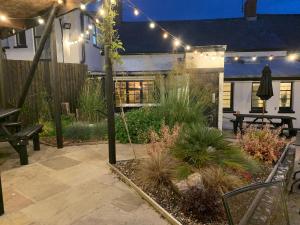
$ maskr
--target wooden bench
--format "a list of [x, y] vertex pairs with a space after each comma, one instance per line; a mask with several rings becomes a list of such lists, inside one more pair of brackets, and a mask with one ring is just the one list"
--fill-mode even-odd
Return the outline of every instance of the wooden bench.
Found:
[[39, 135], [42, 131], [43, 125], [36, 125], [25, 128], [9, 137], [9, 141], [18, 153], [20, 158], [20, 164], [23, 165], [27, 165], [28, 163], [27, 145], [28, 145], [30, 139], [34, 140], [33, 141], [33, 147], [34, 151], [38, 151], [40, 150], [40, 146]]

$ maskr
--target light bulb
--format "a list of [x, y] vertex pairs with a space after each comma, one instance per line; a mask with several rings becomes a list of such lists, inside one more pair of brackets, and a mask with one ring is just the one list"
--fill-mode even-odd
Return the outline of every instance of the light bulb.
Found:
[[43, 25], [45, 22], [43, 18], [38, 18], [38, 23], [41, 25]]
[[84, 4], [80, 4], [80, 9], [84, 11], [85, 9], [86, 11], [86, 5]]
[[292, 54], [288, 56], [288, 60], [291, 61], [295, 61], [297, 59], [297, 55], [296, 54]]
[[163, 35], [163, 38], [166, 39], [170, 36], [169, 35], [166, 31]]
[[140, 14], [139, 10], [135, 8], [134, 11], [134, 15], [137, 16]]
[[181, 41], [179, 39], [175, 39], [174, 41], [174, 45], [175, 47], [179, 47], [181, 45]]
[[198, 51], [196, 50], [195, 49], [194, 54], [198, 54]]
[[62, 0], [58, 0], [58, 2], [57, 0], [58, 4], [63, 4], [65, 2]]
[[153, 29], [156, 27], [155, 23], [153, 22], [152, 21], [149, 25], [150, 28]]
[[269, 58], [269, 61], [271, 61], [275, 58], [273, 56], [269, 56], [268, 60]]
[[239, 59], [239, 57], [237, 56], [233, 58], [235, 59], [233, 60], [238, 61]]
[[256, 55], [255, 57], [254, 55], [252, 58], [252, 61], [256, 61], [257, 59]]
[[79, 42], [82, 42], [83, 41], [83, 37], [80, 36], [78, 39]]
[[87, 29], [86, 34], [87, 35], [91, 34], [90, 33]]
[[90, 30], [94, 29], [93, 28], [93, 27], [90, 23], [88, 26], [89, 31]]
[[7, 17], [5, 15], [1, 15], [0, 18], [1, 21], [7, 21]]
[[189, 45], [187, 45], [186, 48], [187, 51], [190, 51], [191, 50], [191, 46]]
[[97, 18], [95, 19], [96, 23], [100, 23], [100, 20]]
[[105, 15], [105, 10], [102, 8], [100, 8], [99, 11], [99, 16], [100, 14], [103, 18]]

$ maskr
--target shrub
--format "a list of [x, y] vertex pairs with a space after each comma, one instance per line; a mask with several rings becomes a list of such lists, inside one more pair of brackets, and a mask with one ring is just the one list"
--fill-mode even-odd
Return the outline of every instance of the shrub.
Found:
[[282, 150], [287, 143], [286, 139], [279, 136], [281, 132], [281, 128], [275, 129], [271, 129], [267, 126], [264, 126], [263, 129], [258, 129], [253, 126], [246, 129], [244, 135], [238, 135], [238, 139], [241, 146], [247, 153], [251, 155], [256, 159], [263, 161], [267, 163], [271, 163], [277, 161], [280, 156]]
[[76, 122], [66, 127], [64, 131], [64, 137], [68, 139], [81, 141], [94, 140], [98, 140], [103, 139], [106, 137], [107, 131], [106, 124], [102, 122], [102, 123], [93, 124], [89, 124], [85, 122]]
[[84, 86], [81, 91], [79, 99], [79, 120], [91, 123], [95, 123], [99, 122], [106, 117], [104, 113], [106, 113], [106, 105], [104, 101], [104, 96], [101, 83], [101, 80], [95, 79], [87, 79]]
[[252, 170], [254, 171], [258, 169], [256, 162], [252, 160], [239, 148], [226, 140], [220, 131], [214, 128], [205, 127], [201, 124], [192, 124], [184, 128], [180, 134], [175, 146], [172, 150], [173, 154], [178, 158], [198, 168], [208, 165], [213, 164], [217, 164], [223, 166], [227, 166], [235, 169], [242, 170]]
[[[160, 130], [163, 119], [153, 112], [152, 109], [148, 108], [140, 108], [142, 109], [133, 110], [126, 113], [125, 115], [128, 127], [130, 138], [131, 136], [132, 143], [147, 143], [150, 141], [149, 136], [149, 132], [152, 130], [156, 132]], [[128, 143], [128, 137], [127, 132], [125, 128], [123, 119], [120, 116], [116, 118], [116, 138], [122, 143]]]
[[167, 126], [163, 126], [161, 133], [161, 137], [154, 131], [151, 132], [151, 143], [147, 150], [147, 155], [148, 153], [149, 158], [144, 160], [140, 165], [138, 174], [138, 178], [144, 187], [149, 188], [154, 188], [159, 187], [163, 185], [165, 186], [169, 186], [173, 187], [171, 180], [175, 177], [177, 162], [172, 157], [169, 153], [169, 149], [174, 143], [178, 135], [179, 127], [176, 126], [172, 131]]
[[198, 185], [189, 187], [189, 189], [184, 192], [182, 196], [182, 207], [185, 213], [188, 214], [192, 213], [195, 218], [202, 220], [212, 221], [213, 220], [217, 221], [224, 220], [225, 214], [222, 202], [222, 195], [227, 192], [231, 191], [236, 188], [241, 187], [244, 183], [236, 176], [230, 175], [224, 172], [223, 168], [217, 167], [208, 167], [201, 170], [200, 172], [202, 183]]

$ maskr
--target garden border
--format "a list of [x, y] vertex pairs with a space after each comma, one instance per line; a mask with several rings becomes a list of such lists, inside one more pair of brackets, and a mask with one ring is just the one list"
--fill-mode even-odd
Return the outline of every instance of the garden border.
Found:
[[108, 163], [108, 165], [112, 171], [114, 173], [118, 176], [120, 180], [121, 180], [126, 184], [137, 192], [143, 200], [144, 199], [150, 205], [159, 213], [160, 213], [162, 217], [163, 217], [169, 222], [173, 225], [182, 225], [182, 223], [181, 223], [176, 219], [168, 212], [154, 200], [140, 188], [135, 184], [128, 178], [117, 168], [113, 165]]

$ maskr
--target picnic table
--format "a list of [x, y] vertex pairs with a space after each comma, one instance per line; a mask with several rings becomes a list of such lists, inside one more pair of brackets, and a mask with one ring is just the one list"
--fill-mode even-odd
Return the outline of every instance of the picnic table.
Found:
[[39, 133], [41, 133], [43, 126], [39, 124], [27, 127], [28, 128], [21, 129], [21, 123], [17, 121], [12, 121], [10, 116], [12, 116], [21, 110], [17, 108], [13, 108], [11, 109], [0, 109], [0, 123], [1, 141], [6, 141], [16, 150], [19, 155], [21, 165], [28, 165], [28, 160], [27, 147], [29, 140], [33, 139], [33, 147], [35, 151], [39, 151], [40, 149]]
[[[239, 129], [242, 133], [244, 128], [243, 126], [245, 122], [249, 125], [246, 127], [257, 124], [260, 125], [270, 124], [271, 125], [275, 128], [281, 127], [287, 125], [289, 131], [292, 131], [294, 127], [293, 126], [293, 120], [297, 120], [296, 119], [295, 117], [280, 115], [273, 115], [253, 114], [235, 114], [233, 115], [237, 118], [233, 121], [234, 133], [237, 134], [238, 130]], [[248, 118], [247, 122], [244, 118]]]

